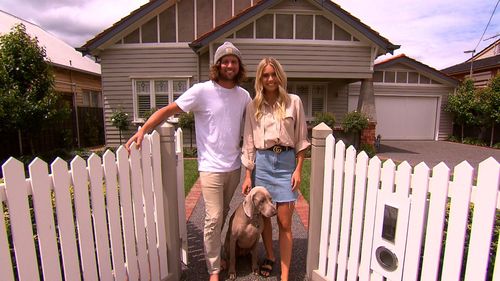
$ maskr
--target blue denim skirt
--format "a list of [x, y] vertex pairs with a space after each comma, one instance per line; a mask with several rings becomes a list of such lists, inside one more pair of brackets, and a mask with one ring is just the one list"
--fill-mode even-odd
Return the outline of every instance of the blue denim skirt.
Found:
[[297, 200], [298, 196], [298, 191], [292, 192], [291, 179], [296, 166], [296, 162], [295, 151], [293, 150], [284, 151], [278, 154], [269, 150], [257, 150], [256, 153], [254, 182], [255, 186], [264, 186], [270, 193], [274, 202], [282, 203], [283, 202], [293, 202]]

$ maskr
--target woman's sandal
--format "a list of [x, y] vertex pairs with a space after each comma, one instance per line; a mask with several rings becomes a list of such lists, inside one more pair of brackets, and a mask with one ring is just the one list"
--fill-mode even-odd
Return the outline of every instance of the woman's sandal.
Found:
[[271, 260], [266, 258], [263, 262], [260, 267], [260, 275], [264, 277], [269, 277], [273, 269], [274, 264], [275, 262]]

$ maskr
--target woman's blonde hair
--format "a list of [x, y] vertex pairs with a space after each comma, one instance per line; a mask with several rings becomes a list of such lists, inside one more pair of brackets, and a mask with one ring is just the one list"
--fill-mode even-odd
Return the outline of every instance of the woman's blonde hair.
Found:
[[277, 108], [274, 113], [278, 118], [283, 119], [285, 115], [285, 109], [290, 100], [287, 91], [287, 77], [280, 63], [274, 58], [270, 57], [266, 57], [261, 60], [257, 67], [255, 83], [255, 97], [253, 101], [254, 106], [256, 110], [255, 114], [255, 118], [258, 120], [263, 116], [262, 109], [264, 102], [264, 89], [262, 81], [262, 77], [263, 73], [265, 67], [269, 65], [273, 67], [276, 74], [276, 78], [278, 82], [278, 91], [279, 93], [277, 101]]

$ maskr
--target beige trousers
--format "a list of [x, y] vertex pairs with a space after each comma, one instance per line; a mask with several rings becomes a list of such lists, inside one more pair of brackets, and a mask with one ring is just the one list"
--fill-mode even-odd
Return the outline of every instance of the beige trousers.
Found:
[[207, 267], [209, 274], [219, 273], [221, 269], [220, 262], [220, 258], [222, 242], [221, 237], [222, 228], [229, 211], [229, 205], [235, 191], [239, 183], [242, 169], [238, 169], [230, 172], [200, 172], [200, 180], [202, 192], [205, 203], [204, 243], [205, 256]]

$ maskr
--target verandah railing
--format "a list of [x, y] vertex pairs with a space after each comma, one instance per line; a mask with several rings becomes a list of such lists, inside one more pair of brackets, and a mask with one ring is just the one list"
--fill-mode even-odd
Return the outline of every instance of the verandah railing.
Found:
[[179, 223], [185, 224], [185, 220], [179, 220], [177, 191], [178, 187], [176, 174], [182, 172], [183, 168], [177, 171], [174, 129], [171, 125], [165, 124], [146, 137], [140, 150], [132, 148], [130, 154], [122, 146], [114, 153], [107, 150], [102, 159], [94, 154], [86, 162], [78, 156], [71, 161], [70, 169], [65, 161], [58, 159], [53, 162], [49, 173], [47, 164], [38, 158], [29, 165], [29, 178], [25, 177], [24, 165], [13, 157], [2, 166], [5, 183], [0, 186], [0, 196], [3, 213], [0, 217], [0, 270], [3, 280], [180, 280], [180, 248]]

